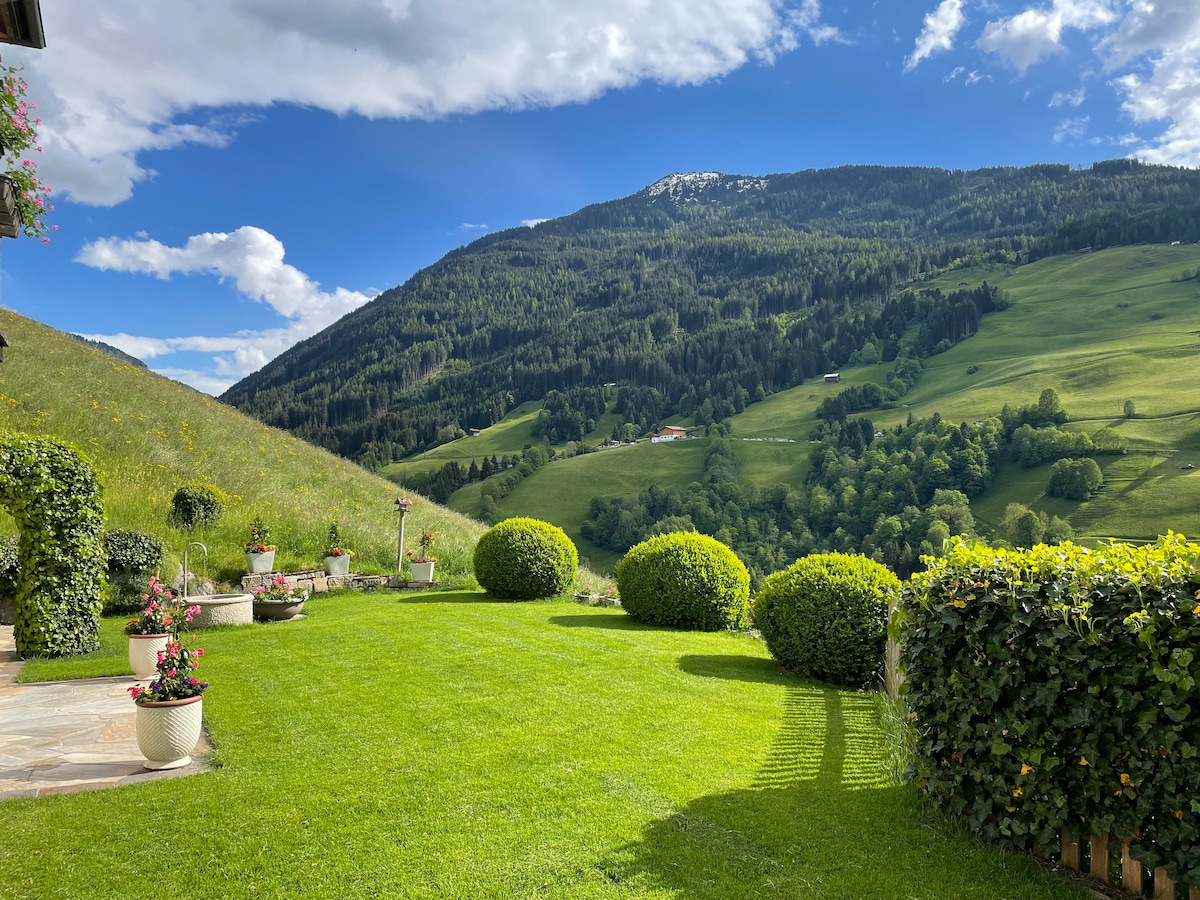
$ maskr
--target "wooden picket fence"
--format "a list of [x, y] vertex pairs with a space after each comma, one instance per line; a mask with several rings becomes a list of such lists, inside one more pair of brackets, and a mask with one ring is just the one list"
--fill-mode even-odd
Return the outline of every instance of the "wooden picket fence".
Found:
[[1110, 854], [1110, 843], [1120, 842], [1110, 836], [1088, 836], [1087, 841], [1081, 844], [1081, 836], [1070, 834], [1065, 828], [1061, 835], [1061, 864], [1076, 871], [1084, 871], [1083, 858], [1085, 854], [1089, 857], [1086, 872], [1108, 884], [1118, 884], [1139, 897], [1152, 897], [1156, 900], [1200, 900], [1200, 887], [1177, 885], [1168, 875], [1164, 868], [1156, 868], [1151, 873], [1146, 871], [1140, 862], [1131, 858], [1129, 853], [1130, 841], [1121, 842], [1120, 858]]

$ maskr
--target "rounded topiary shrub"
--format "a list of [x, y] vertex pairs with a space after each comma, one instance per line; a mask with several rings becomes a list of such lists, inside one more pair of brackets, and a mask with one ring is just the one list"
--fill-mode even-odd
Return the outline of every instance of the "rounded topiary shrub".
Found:
[[655, 536], [631, 548], [617, 566], [617, 583], [622, 605], [628, 615], [640, 622], [710, 631], [741, 628], [746, 624], [750, 578], [747, 568], [729, 548], [712, 537], [694, 532], [677, 532]]
[[753, 619], [774, 658], [787, 670], [836, 685], [858, 688], [878, 677], [884, 661], [889, 603], [900, 594], [901, 582], [889, 569], [863, 556], [830, 553], [810, 555], [765, 579], [752, 607]]
[[226, 499], [224, 493], [212, 485], [199, 482], [189, 482], [176, 490], [171, 500], [171, 508], [168, 513], [168, 523], [177, 529], [189, 530], [198, 526], [215, 524], [220, 518], [224, 510]]
[[146, 590], [145, 579], [157, 571], [162, 561], [164, 548], [156, 536], [140, 531], [127, 529], [113, 529], [106, 532], [103, 539], [107, 560], [108, 595], [102, 611], [105, 615], [140, 611], [145, 606], [142, 597]]
[[555, 597], [566, 593], [574, 582], [578, 563], [577, 548], [562, 529], [549, 523], [530, 518], [510, 518], [499, 523], [484, 534], [477, 543], [474, 554], [475, 577], [483, 588], [497, 598], [515, 600]]

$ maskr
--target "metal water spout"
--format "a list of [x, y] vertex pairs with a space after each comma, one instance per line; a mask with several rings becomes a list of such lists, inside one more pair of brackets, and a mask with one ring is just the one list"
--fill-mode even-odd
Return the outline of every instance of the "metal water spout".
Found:
[[188, 575], [189, 571], [188, 564], [188, 557], [189, 551], [192, 546], [197, 546], [203, 549], [205, 564], [207, 563], [207, 557], [208, 553], [207, 548], [202, 542], [195, 541], [187, 544], [184, 551], [183, 570], [183, 579], [182, 596], [185, 601], [188, 596]]

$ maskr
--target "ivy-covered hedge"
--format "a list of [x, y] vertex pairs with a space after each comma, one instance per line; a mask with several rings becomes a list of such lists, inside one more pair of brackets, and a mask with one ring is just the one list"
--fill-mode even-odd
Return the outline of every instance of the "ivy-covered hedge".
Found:
[[101, 538], [102, 506], [100, 486], [94, 469], [75, 448], [51, 439], [10, 432], [0, 435], [0, 503], [10, 512], [20, 531], [14, 634], [17, 651], [22, 657], [70, 655], [98, 650], [99, 615], [105, 590], [105, 554]]
[[226, 502], [225, 494], [214, 485], [193, 481], [183, 485], [173, 494], [167, 520], [170, 526], [183, 530], [189, 530], [198, 526], [217, 524], [224, 510]]
[[907, 700], [918, 730], [917, 778], [939, 804], [988, 839], [1020, 849], [1050, 849], [1064, 826], [1075, 833], [1133, 837], [1131, 855], [1149, 867], [1164, 866], [1173, 879], [1200, 886], [1200, 547], [1172, 534], [1149, 546], [1112, 545], [1090, 550], [1069, 544], [1010, 552], [953, 541], [944, 559], [929, 559], [929, 572], [916, 574], [905, 594], [901, 613], [902, 665], [907, 674]]

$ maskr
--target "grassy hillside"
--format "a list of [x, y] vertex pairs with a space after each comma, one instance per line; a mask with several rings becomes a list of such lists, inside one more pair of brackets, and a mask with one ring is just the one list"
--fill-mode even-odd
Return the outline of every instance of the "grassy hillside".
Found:
[[[965, 281], [973, 287], [985, 280], [1001, 287], [1014, 305], [1008, 310], [985, 317], [977, 335], [926, 361], [925, 375], [897, 408], [868, 413], [881, 427], [940, 412], [945, 419], [971, 421], [998, 413], [1006, 402], [1015, 406], [1035, 402], [1042, 389], [1053, 386], [1073, 419], [1068, 427], [1093, 432], [1106, 425], [1120, 430], [1132, 451], [1127, 456], [1100, 458], [1107, 483], [1098, 498], [1083, 504], [1043, 496], [1050, 466], [1026, 470], [1010, 464], [1003, 467], [991, 490], [972, 504], [981, 530], [989, 531], [999, 523], [1007, 503], [1018, 502], [1068, 518], [1083, 539], [1151, 539], [1168, 528], [1200, 534], [1200, 471], [1179, 468], [1188, 461], [1200, 467], [1200, 385], [1194, 377], [1200, 346], [1200, 281], [1181, 277], [1200, 268], [1200, 247], [1159, 245], [1118, 248], [1091, 254], [1054, 257], [1021, 268], [981, 267], [951, 272], [930, 283], [945, 290]], [[576, 536], [591, 497], [633, 494], [651, 484], [687, 484], [701, 475], [702, 451], [657, 453], [647, 444], [621, 450], [619, 455], [595, 454], [552, 463], [537, 472], [498, 505], [502, 515], [535, 514], [556, 522]], [[887, 366], [843, 369], [841, 385], [810, 382], [771, 396], [730, 419], [742, 479], [764, 485], [802, 483], [807, 466], [807, 443], [819, 402], [849, 385], [884, 381]], [[468, 485], [451, 498], [452, 508], [478, 513], [479, 485]], [[608, 566], [618, 557], [581, 542], [581, 551], [598, 565]], [[1134, 400], [1136, 416], [1123, 416], [1124, 401]], [[767, 442], [768, 437], [792, 439], [797, 443]]]
[[[11, 344], [0, 367], [0, 428], [52, 436], [75, 444], [99, 469], [104, 487], [107, 527], [137, 528], [160, 535], [170, 548], [170, 561], [163, 574], [173, 576], [187, 540], [202, 540], [210, 550], [207, 568], [193, 566], [211, 578], [230, 583], [243, 572], [242, 548], [247, 523], [258, 514], [272, 527], [279, 569], [288, 570], [319, 566], [319, 545], [330, 521], [340, 520], [345, 545], [355, 550], [354, 570], [384, 573], [395, 570], [397, 519], [392, 501], [399, 495], [393, 484], [345, 460], [260, 423], [204, 395], [91, 348], [59, 332], [5, 310], [0, 310], [0, 329]], [[483, 527], [477, 522], [416, 497], [405, 524], [409, 535], [423, 529], [437, 532], [438, 578], [468, 581], [474, 544]], [[220, 524], [188, 535], [165, 525], [170, 499], [177, 486], [192, 479], [212, 482], [231, 499]], [[15, 523], [0, 511], [0, 529], [12, 533]]]

